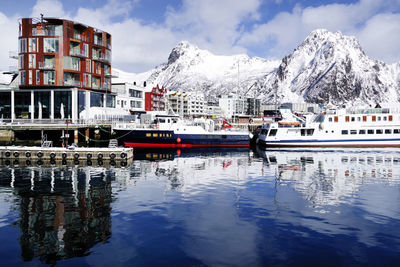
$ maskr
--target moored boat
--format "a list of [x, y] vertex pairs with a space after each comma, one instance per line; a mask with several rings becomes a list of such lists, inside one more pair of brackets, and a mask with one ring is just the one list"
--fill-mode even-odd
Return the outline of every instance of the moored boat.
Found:
[[295, 115], [288, 109], [281, 109], [282, 117], [282, 121], [264, 124], [257, 140], [257, 144], [267, 147], [400, 147], [400, 114], [398, 110], [386, 108], [368, 109], [347, 109], [339, 110], [331, 109], [319, 114], [310, 114], [299, 117]]
[[137, 125], [133, 127], [130, 125], [119, 125], [113, 129], [116, 135], [115, 138], [119, 140], [119, 144], [128, 147], [149, 147], [180, 148], [203, 147], [250, 147], [250, 132], [242, 130], [235, 130], [226, 123], [223, 126], [220, 130], [215, 130], [214, 121], [202, 119], [189, 122], [183, 120], [176, 116], [164, 116], [158, 115], [152, 124], [148, 125]]

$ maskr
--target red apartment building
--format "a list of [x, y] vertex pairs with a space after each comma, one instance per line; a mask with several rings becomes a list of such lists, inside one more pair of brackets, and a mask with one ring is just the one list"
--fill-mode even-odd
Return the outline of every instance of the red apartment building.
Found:
[[166, 104], [167, 98], [166, 100], [167, 89], [162, 86], [161, 89], [157, 83], [157, 86], [152, 88], [153, 89], [149, 92], [145, 92], [145, 110], [148, 111], [165, 111], [166, 109]]
[[3, 92], [4, 97], [2, 101], [10, 104], [10, 109], [4, 115], [12, 120], [19, 119], [47, 119], [51, 120], [69, 118], [73, 120], [80, 118], [82, 110], [87, 110], [91, 107], [115, 107], [115, 95], [111, 94], [111, 34], [78, 22], [55, 18], [45, 18], [23, 18], [19, 20], [18, 55], [19, 89], [8, 92]]

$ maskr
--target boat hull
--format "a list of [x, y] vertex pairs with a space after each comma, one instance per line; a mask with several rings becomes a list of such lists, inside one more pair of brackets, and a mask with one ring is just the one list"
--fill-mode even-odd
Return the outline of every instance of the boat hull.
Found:
[[338, 147], [338, 148], [342, 147], [346, 147], [363, 148], [367, 147], [371, 148], [376, 147], [400, 147], [400, 139], [380, 139], [358, 140], [289, 140], [269, 141], [265, 141], [258, 138], [257, 144], [264, 147]]
[[189, 134], [175, 133], [174, 131], [162, 130], [133, 130], [125, 129], [123, 130], [114, 130], [116, 133], [116, 137], [119, 141], [119, 145], [122, 145], [126, 147], [150, 147], [173, 148], [209, 147], [250, 147], [250, 138], [248, 134], [229, 134], [228, 132], [225, 134]]

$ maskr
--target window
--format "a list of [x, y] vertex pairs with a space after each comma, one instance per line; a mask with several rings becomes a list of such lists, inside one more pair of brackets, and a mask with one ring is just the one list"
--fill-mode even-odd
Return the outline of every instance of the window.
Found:
[[29, 38], [28, 41], [28, 51], [31, 52], [37, 52], [37, 47], [36, 42], [37, 44], [37, 38]]
[[354, 122], [355, 121], [355, 117], [351, 117], [351, 121]]
[[376, 121], [376, 116], [372, 116], [372, 121]]
[[29, 54], [29, 68], [36, 68], [36, 54]]
[[393, 120], [393, 116], [391, 115], [389, 115], [389, 121], [392, 121]]
[[89, 87], [90, 89], [91, 85], [91, 74], [84, 73], [83, 76], [83, 86], [85, 87]]
[[391, 134], [392, 132], [392, 130], [390, 129], [385, 129], [385, 134]]
[[32, 85], [32, 81], [33, 83], [32, 78], [32, 70], [29, 70], [28, 73], [28, 81], [29, 85]]
[[85, 110], [86, 104], [86, 92], [81, 90], [78, 90], [78, 116], [80, 117], [82, 111]]
[[146, 133], [146, 137], [151, 137], [151, 133]]
[[359, 134], [366, 134], [366, 131], [364, 130], [359, 130]]
[[361, 121], [361, 117], [357, 117], [357, 121]]
[[381, 117], [379, 115], [378, 117], [378, 121], [381, 121]]
[[357, 134], [357, 130], [350, 130], [350, 134], [353, 135]]
[[376, 132], [376, 134], [383, 134], [383, 130], [381, 129], [377, 129]]
[[91, 59], [86, 59], [86, 65], [85, 63], [86, 67], [86, 72], [90, 73], [91, 71]]
[[103, 94], [99, 93], [91, 92], [90, 95], [90, 106], [93, 107], [103, 107], [104, 105], [104, 99]]
[[23, 70], [19, 72], [20, 78], [20, 84], [23, 85], [25, 84], [25, 71]]
[[271, 129], [269, 133], [269, 136], [276, 136], [277, 130], [278, 129]]
[[367, 116], [363, 116], [363, 122], [366, 122], [367, 120]]
[[18, 64], [19, 62], [19, 69], [24, 69], [25, 65], [24, 67], [24, 54], [20, 54], [19, 57]]
[[55, 83], [55, 72], [53, 71], [44, 71], [43, 78], [43, 84], [50, 85], [54, 85]]
[[113, 108], [115, 108], [115, 95], [106, 95], [106, 107]]
[[314, 129], [307, 129], [307, 136], [312, 136], [314, 132]]
[[338, 116], [335, 116], [334, 118], [334, 122], [338, 122]]
[[384, 121], [387, 121], [387, 117], [385, 115], [383, 118]]
[[153, 133], [153, 137], [158, 137], [158, 134], [157, 133]]
[[58, 52], [59, 48], [59, 42], [58, 38], [43, 38], [44, 45], [43, 48], [45, 53], [53, 53]]
[[36, 84], [40, 84], [40, 70], [37, 70], [36, 73]]
[[78, 71], [80, 71], [80, 58], [67, 56], [64, 56], [64, 69]]
[[366, 132], [369, 134], [374, 134], [374, 130], [372, 129], [370, 129]]
[[26, 38], [20, 38], [19, 41], [19, 53], [26, 53], [27, 51], [27, 42]]
[[348, 130], [342, 130], [342, 135], [347, 135], [348, 134]]
[[394, 129], [393, 132], [395, 134], [400, 134], [400, 129]]
[[89, 45], [85, 43], [83, 45], [83, 51], [82, 51], [84, 56], [87, 57], [89, 57]]
[[345, 116], [345, 121], [348, 122], [349, 122], [350, 118], [349, 120], [350, 117], [349, 116]]

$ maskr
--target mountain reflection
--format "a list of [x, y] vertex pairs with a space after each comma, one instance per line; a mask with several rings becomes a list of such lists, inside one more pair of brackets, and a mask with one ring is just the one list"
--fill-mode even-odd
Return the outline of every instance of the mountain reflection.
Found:
[[288, 184], [297, 191], [308, 201], [313, 205], [317, 206], [334, 205], [350, 201], [351, 197], [359, 192], [362, 185], [372, 183], [399, 184], [400, 174], [400, 152], [393, 150], [388, 150], [384, 152], [376, 151], [343, 150], [337, 151], [318, 151], [264, 150], [258, 149], [257, 151], [260, 156], [264, 158], [264, 164], [271, 175], [275, 175], [277, 182], [281, 185]]
[[54, 264], [57, 260], [87, 255], [95, 244], [101, 242], [106, 242], [111, 235], [111, 183], [110, 179], [104, 180], [102, 173], [92, 172], [84, 169], [72, 168], [58, 168], [46, 169], [38, 168], [10, 169], [2, 169], [0, 179], [2, 187], [8, 185], [12, 187], [14, 194], [18, 196], [16, 203], [20, 214], [20, 218], [17, 224], [22, 232], [19, 240], [23, 261], [30, 261], [37, 256], [43, 263]]

